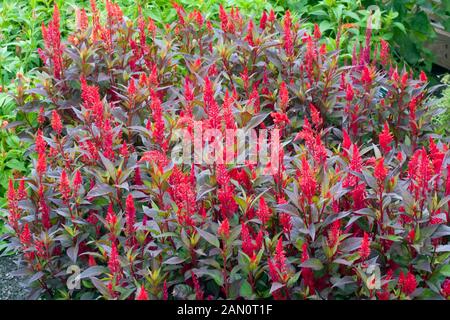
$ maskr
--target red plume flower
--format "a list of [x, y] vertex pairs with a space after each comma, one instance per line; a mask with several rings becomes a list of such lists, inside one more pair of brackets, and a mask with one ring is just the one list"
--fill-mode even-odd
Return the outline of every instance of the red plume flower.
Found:
[[81, 31], [85, 31], [88, 27], [88, 18], [86, 12], [84, 8], [80, 9], [82, 10], [78, 9], [76, 11], [76, 16], [77, 28], [81, 30]]
[[290, 215], [286, 213], [281, 213], [280, 216], [280, 224], [282, 225], [284, 234], [285, 233], [288, 234], [291, 232], [292, 228], [292, 220]]
[[134, 200], [131, 194], [131, 193], [127, 196], [126, 203], [126, 224], [127, 232], [129, 235], [133, 234], [135, 230], [136, 216], [136, 212], [134, 202]]
[[408, 271], [408, 272], [405, 276], [403, 272], [400, 273], [398, 284], [401, 289], [401, 290], [405, 295], [409, 295], [413, 293], [416, 289], [417, 285], [417, 282], [415, 277], [412, 273]]
[[38, 159], [36, 167], [37, 174], [38, 173], [40, 177], [41, 176], [46, 173], [47, 169], [47, 161], [45, 153], [40, 153], [42, 154], [38, 154]]
[[61, 134], [62, 130], [62, 124], [61, 119], [57, 111], [55, 110], [53, 110], [52, 113], [51, 125], [53, 130], [58, 134]]
[[27, 192], [25, 186], [25, 180], [23, 179], [19, 181], [19, 186], [17, 192], [17, 198], [18, 200], [22, 200], [26, 198], [27, 196]]
[[68, 201], [71, 195], [71, 191], [70, 184], [67, 174], [65, 170], [64, 169], [61, 173], [60, 179], [59, 190], [61, 193], [62, 197], [64, 201]]
[[281, 110], [286, 111], [289, 101], [289, 94], [287, 89], [286, 84], [283, 80], [280, 85], [279, 93], [280, 99], [280, 106]]
[[304, 155], [301, 160], [301, 167], [299, 177], [299, 182], [300, 190], [302, 191], [302, 195], [307, 199], [308, 203], [312, 203], [312, 201], [317, 189], [317, 182], [314, 176], [314, 173], [310, 167], [306, 157]]
[[194, 286], [194, 290], [196, 295], [196, 299], [199, 300], [203, 300], [204, 296], [204, 293], [200, 286], [200, 285], [199, 281], [196, 275], [191, 271], [191, 275]]
[[387, 65], [387, 64], [389, 60], [389, 43], [386, 41], [382, 39], [381, 38], [380, 44], [381, 42], [380, 57], [380, 61], [383, 66]]
[[218, 229], [218, 233], [221, 237], [225, 239], [229, 238], [230, 234], [230, 229], [229, 222], [227, 218], [225, 218], [221, 223]]
[[266, 203], [264, 197], [260, 197], [259, 202], [259, 207], [257, 211], [256, 212], [257, 217], [260, 219], [264, 226], [265, 225], [266, 225], [268, 221], [269, 221], [271, 216], [271, 212], [270, 209]]
[[31, 234], [29, 229], [29, 225], [27, 224], [25, 224], [19, 237], [22, 244], [26, 246], [30, 244], [31, 242]]
[[[344, 149], [349, 150], [352, 145], [352, 143], [347, 131], [344, 128], [343, 131], [343, 143], [342, 145]], [[347, 155], [347, 151], [344, 151], [344, 154]]]
[[266, 11], [263, 11], [262, 16], [261, 14], [260, 25], [260, 29], [264, 30], [266, 27], [267, 19], [268, 19]]
[[291, 11], [287, 10], [284, 17], [283, 24], [284, 36], [283, 41], [284, 41], [283, 45], [287, 56], [291, 56], [293, 53], [293, 49], [294, 49], [292, 36], [291, 32], [292, 22], [290, 12]]
[[117, 221], [117, 217], [114, 211], [112, 203], [110, 203], [110, 204], [107, 211], [106, 219], [107, 225], [108, 223], [108, 228], [111, 229], [116, 225]]
[[108, 267], [109, 269], [113, 275], [117, 274], [120, 272], [121, 268], [119, 260], [117, 247], [115, 243], [113, 242], [111, 246], [111, 250], [109, 256], [108, 263]]
[[165, 125], [163, 116], [163, 112], [161, 104], [161, 100], [159, 98], [157, 93], [151, 90], [151, 97], [152, 101], [150, 107], [152, 111], [153, 118], [155, 125], [153, 129], [153, 136], [156, 142], [161, 148], [163, 151], [167, 151], [168, 145], [164, 135], [165, 129]]
[[362, 71], [361, 79], [362, 83], [367, 84], [365, 85], [369, 85], [371, 84], [373, 79], [372, 78], [370, 70], [367, 65], [364, 65]]
[[276, 20], [276, 18], [275, 13], [273, 9], [272, 8], [269, 14], [268, 21], [272, 23]]
[[366, 260], [369, 257], [370, 253], [370, 241], [369, 236], [365, 231], [364, 234], [359, 251], [359, 253], [361, 257], [362, 260]]
[[388, 153], [392, 148], [388, 145], [392, 142], [393, 138], [392, 135], [389, 130], [389, 127], [387, 122], [385, 122], [384, 127], [382, 131], [379, 136], [379, 143], [381, 148], [384, 153]]
[[136, 87], [134, 78], [131, 78], [128, 85], [128, 97], [133, 103], [136, 95], [137, 89]]
[[221, 3], [219, 6], [219, 16], [221, 23], [221, 27], [223, 31], [224, 32], [226, 33], [227, 32], [228, 24], [228, 18], [227, 14], [222, 5]]
[[46, 149], [47, 145], [43, 137], [42, 130], [40, 129], [38, 129], [35, 141], [36, 149], [37, 153], [40, 154], [44, 153]]
[[137, 186], [142, 186], [143, 184], [142, 178], [141, 175], [140, 167], [136, 167], [134, 175], [134, 184]]
[[323, 124], [323, 120], [321, 116], [320, 111], [313, 105], [315, 104], [310, 103], [309, 106], [311, 114], [312, 121], [315, 127], [318, 128]]
[[354, 97], [354, 93], [352, 85], [349, 83], [347, 83], [346, 86], [346, 99], [348, 102], [352, 101]]
[[76, 170], [73, 180], [73, 187], [75, 195], [77, 194], [79, 189], [83, 182], [83, 179], [80, 170]]
[[384, 159], [382, 156], [377, 162], [374, 172], [374, 176], [377, 180], [379, 184], [383, 184], [386, 178], [387, 174], [387, 170], [384, 164]]
[[278, 240], [277, 244], [276, 249], [275, 259], [277, 267], [280, 271], [280, 273], [285, 274], [287, 269], [286, 264], [286, 260], [285, 253], [283, 247], [282, 238], [281, 236]]
[[332, 223], [330, 228], [328, 231], [328, 236], [327, 243], [330, 248], [332, 248], [336, 246], [339, 242], [339, 238], [341, 235], [340, 224], [340, 220], [337, 220]]
[[54, 5], [53, 16], [49, 22], [47, 27], [42, 23], [42, 35], [47, 52], [53, 64], [53, 74], [56, 79], [61, 79], [62, 67], [62, 58], [63, 48], [61, 44], [60, 23], [60, 15], [59, 10], [57, 4]]
[[314, 37], [317, 41], [318, 40], [322, 37], [320, 29], [317, 23], [315, 23], [314, 26], [314, 33], [313, 31]]
[[447, 278], [443, 283], [441, 287], [442, 294], [447, 300], [450, 296], [450, 278]]
[[163, 289], [163, 300], [168, 300], [168, 291], [167, 284], [166, 280], [164, 280]]
[[145, 289], [145, 286], [142, 284], [137, 295], [136, 294], [136, 299], [134, 300], [149, 300], [148, 295]]
[[426, 73], [422, 70], [420, 73], [420, 81], [425, 83], [426, 81], [427, 83], [428, 79]]

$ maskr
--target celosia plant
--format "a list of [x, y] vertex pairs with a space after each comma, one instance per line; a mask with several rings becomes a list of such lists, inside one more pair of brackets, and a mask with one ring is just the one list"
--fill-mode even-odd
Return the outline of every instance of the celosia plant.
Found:
[[[103, 22], [94, 0], [90, 12], [78, 11], [76, 29], [65, 42], [60, 37], [58, 7], [48, 25], [42, 27], [45, 42], [40, 54], [44, 64], [38, 82], [30, 88], [20, 82], [16, 99], [23, 112], [38, 113], [39, 128], [28, 128], [36, 156], [31, 176], [19, 182], [11, 181], [8, 193], [9, 209], [10, 247], [21, 253], [22, 274], [28, 275], [33, 297], [61, 298], [152, 299], [234, 299], [238, 298], [315, 299], [396, 299], [449, 298], [449, 222], [450, 168], [448, 146], [432, 134], [431, 118], [438, 112], [430, 103], [426, 76], [414, 80], [408, 71], [398, 70], [389, 58], [387, 45], [370, 46], [370, 29], [362, 46], [345, 65], [340, 65], [339, 52], [328, 52], [318, 28], [307, 30], [287, 13], [283, 18], [263, 11], [259, 22], [243, 17], [237, 9], [220, 11], [220, 21], [208, 21], [199, 11], [187, 12], [177, 4], [178, 21], [159, 29], [152, 20], [141, 16], [135, 23], [125, 18], [117, 5], [106, 0], [107, 18]], [[199, 124], [217, 133], [194, 142], [202, 148], [217, 142], [219, 134], [228, 131], [262, 129], [280, 132], [280, 152], [265, 165], [250, 163], [179, 163], [173, 160], [177, 128], [192, 134]], [[233, 141], [226, 149], [233, 154], [237, 142]]]

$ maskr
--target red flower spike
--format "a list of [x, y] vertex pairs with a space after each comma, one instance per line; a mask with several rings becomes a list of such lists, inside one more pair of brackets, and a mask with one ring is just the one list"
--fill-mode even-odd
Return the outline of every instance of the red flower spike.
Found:
[[17, 198], [18, 200], [22, 200], [26, 198], [27, 197], [27, 193], [25, 185], [25, 179], [24, 181], [23, 179], [19, 181], [19, 186], [17, 192]]
[[280, 100], [280, 109], [286, 111], [288, 106], [289, 100], [289, 94], [286, 85], [287, 84], [283, 81], [280, 86], [279, 92]]
[[369, 257], [370, 253], [370, 241], [369, 236], [365, 231], [364, 234], [359, 251], [360, 256], [363, 261], [367, 259]]
[[283, 232], [287, 234], [290, 234], [291, 231], [293, 226], [292, 225], [292, 220], [290, 215], [286, 213], [281, 213], [280, 216], [280, 224], [281, 224], [283, 228]]
[[[347, 131], [344, 128], [343, 131], [343, 148], [349, 150], [352, 145], [352, 143]], [[347, 152], [344, 153], [347, 154]]]
[[420, 74], [420, 81], [424, 83], [428, 82], [428, 79], [426, 73], [423, 71], [421, 71]]
[[132, 102], [133, 101], [134, 101], [137, 91], [137, 90], [134, 78], [131, 78], [129, 82], [128, 89], [128, 96]]
[[320, 39], [322, 35], [319, 27], [317, 23], [315, 23], [314, 26], [314, 33], [313, 31], [314, 37], [317, 41], [318, 40]]
[[59, 190], [61, 193], [62, 197], [66, 202], [71, 196], [71, 192], [70, 183], [67, 174], [65, 170], [64, 169], [61, 173], [60, 179]]
[[143, 185], [143, 181], [141, 175], [140, 167], [136, 167], [134, 174], [134, 184], [138, 186], [142, 186]]
[[229, 222], [227, 218], [225, 218], [221, 223], [218, 229], [218, 233], [222, 238], [227, 239], [229, 238], [230, 234], [230, 227]]
[[62, 124], [61, 119], [57, 111], [55, 110], [53, 110], [52, 113], [51, 125], [53, 130], [58, 134], [61, 134], [62, 130]]
[[124, 158], [128, 158], [129, 156], [129, 152], [127, 143], [124, 141], [120, 149], [120, 155]]
[[339, 238], [341, 234], [340, 225], [340, 220], [337, 220], [333, 222], [329, 230], [328, 231], [328, 236], [327, 243], [330, 248], [332, 248], [339, 244]]
[[164, 280], [163, 289], [163, 300], [168, 300], [168, 291], [167, 284], [166, 280]]
[[130, 193], [127, 197], [126, 202], [126, 227], [128, 235], [132, 235], [133, 234], [135, 230], [136, 216], [136, 212], [134, 203], [134, 199]]
[[286, 260], [285, 253], [283, 247], [282, 238], [281, 236], [278, 240], [276, 248], [275, 260], [277, 264], [277, 268], [279, 269], [282, 274], [286, 272]]
[[73, 180], [73, 185], [74, 193], [77, 194], [79, 189], [82, 184], [83, 180], [80, 170], [76, 170]]
[[135, 300], [149, 300], [148, 294], [147, 293], [143, 284], [142, 284], [139, 290], [139, 292], [136, 296]]
[[410, 295], [415, 291], [417, 286], [417, 282], [415, 276], [410, 272], [408, 272], [405, 276], [403, 272], [401, 272], [399, 278], [398, 284], [400, 287], [402, 292], [406, 295]]
[[446, 300], [447, 299], [450, 297], [450, 278], [448, 278], [442, 283], [441, 290], [442, 294]]
[[304, 156], [301, 160], [301, 167], [299, 181], [300, 190], [309, 203], [313, 203], [313, 198], [316, 193], [317, 187], [318, 189], [316, 178], [315, 180], [314, 173], [310, 167], [306, 157]]
[[361, 79], [362, 83], [367, 84], [365, 85], [369, 85], [371, 84], [373, 79], [372, 80], [371, 72], [367, 65], [364, 65], [362, 72]]
[[388, 64], [389, 58], [389, 43], [386, 41], [382, 39], [380, 41], [381, 46], [380, 53], [380, 63], [384, 66], [386, 66]]
[[46, 173], [47, 169], [47, 161], [45, 153], [40, 153], [42, 154], [38, 154], [38, 159], [36, 167], [36, 170], [39, 176], [43, 176]]
[[385, 121], [383, 129], [379, 136], [379, 143], [381, 148], [384, 153], [388, 153], [392, 148], [389, 145], [393, 140], [392, 134], [390, 133], [388, 123], [386, 122]]
[[291, 11], [287, 10], [284, 17], [283, 23], [284, 37], [283, 41], [284, 41], [283, 45], [287, 56], [289, 56], [293, 55], [293, 51], [294, 47], [293, 42], [291, 31], [292, 23], [290, 12]]
[[270, 10], [268, 21], [272, 23], [276, 20], [276, 18], [275, 13], [273, 9], [271, 9], [271, 12]]
[[32, 237], [29, 229], [29, 225], [27, 224], [25, 224], [19, 237], [22, 244], [23, 245], [27, 247], [31, 242]]
[[257, 217], [260, 219], [263, 225], [266, 225], [267, 223], [270, 219], [271, 215], [271, 211], [266, 202], [264, 198], [265, 197], [260, 197], [259, 202], [259, 207], [257, 211], [256, 212]]
[[39, 110], [38, 119], [38, 123], [42, 126], [45, 122], [46, 118], [45, 117], [45, 111], [43, 106], [41, 106]]
[[117, 217], [114, 211], [112, 203], [111, 202], [108, 208], [106, 217], [106, 221], [108, 225], [108, 228], [112, 228], [116, 225], [117, 221]]
[[259, 26], [261, 30], [264, 30], [266, 27], [267, 19], [268, 19], [266, 11], [263, 11], [262, 15], [261, 16], [260, 22], [260, 26]]
[[346, 99], [348, 102], [352, 101], [354, 97], [354, 93], [352, 85], [349, 83], [347, 83], [346, 86]]
[[320, 112], [312, 103], [309, 104], [311, 115], [312, 121], [314, 124], [316, 128], [318, 128], [322, 126], [323, 122]]
[[221, 23], [221, 27], [223, 31], [224, 32], [226, 33], [227, 32], [228, 24], [228, 16], [221, 3], [219, 6], [219, 16]]
[[374, 172], [374, 176], [377, 180], [379, 184], [383, 184], [386, 178], [388, 172], [384, 164], [384, 159], [382, 156], [377, 162]]
[[97, 264], [93, 255], [89, 255], [88, 261], [88, 265], [92, 267], [92, 266], [96, 266]]
[[198, 279], [195, 274], [191, 271], [191, 275], [194, 286], [194, 290], [196, 295], [196, 299], [199, 300], [203, 300], [204, 298], [204, 293], [200, 286]]
[[115, 243], [113, 242], [111, 246], [111, 250], [109, 256], [108, 263], [108, 267], [112, 274], [114, 275], [119, 273], [121, 269], [120, 263], [119, 261], [117, 247]]
[[83, 7], [81, 10], [77, 8], [76, 12], [76, 16], [77, 28], [81, 30], [81, 31], [85, 31], [88, 27], [88, 23], [89, 23], [87, 15], [85, 10]]
[[47, 28], [42, 22], [42, 35], [46, 49], [46, 53], [49, 57], [52, 63], [53, 69], [53, 74], [56, 79], [61, 79], [62, 71], [62, 60], [63, 46], [61, 45], [60, 24], [60, 15], [59, 10], [57, 5], [55, 3], [52, 18], [49, 22]]

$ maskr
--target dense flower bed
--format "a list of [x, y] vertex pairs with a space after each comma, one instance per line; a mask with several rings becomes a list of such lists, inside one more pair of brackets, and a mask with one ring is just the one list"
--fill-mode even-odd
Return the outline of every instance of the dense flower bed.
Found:
[[[426, 75], [414, 80], [410, 72], [397, 69], [390, 59], [387, 43], [371, 46], [371, 33], [343, 66], [338, 51], [329, 52], [316, 25], [314, 30], [303, 29], [301, 23], [292, 20], [289, 11], [281, 18], [263, 11], [258, 23], [243, 17], [236, 8], [230, 12], [220, 9], [220, 21], [207, 21], [198, 10], [188, 13], [177, 4], [178, 21], [159, 29], [151, 19], [126, 20], [117, 4], [107, 1], [107, 20], [103, 23], [93, 0], [90, 16], [83, 10], [77, 12], [76, 29], [65, 43], [60, 37], [58, 7], [48, 25], [42, 27], [45, 49], [39, 53], [45, 65], [35, 87], [25, 90], [26, 84], [20, 82], [16, 99], [24, 112], [37, 113], [39, 128], [28, 128], [37, 156], [32, 173], [26, 180], [11, 181], [8, 193], [11, 247], [20, 251], [24, 274], [28, 274], [33, 297], [43, 296], [48, 298], [167, 299], [267, 298], [286, 299], [381, 299], [446, 298], [450, 295], [449, 240], [450, 165], [447, 146], [433, 132], [430, 119], [439, 112], [430, 103]], [[175, 135], [180, 129], [192, 134], [199, 125], [217, 134], [194, 141], [205, 148], [227, 132], [261, 130], [280, 133], [280, 152], [267, 163], [176, 163], [172, 155], [179, 142]]]

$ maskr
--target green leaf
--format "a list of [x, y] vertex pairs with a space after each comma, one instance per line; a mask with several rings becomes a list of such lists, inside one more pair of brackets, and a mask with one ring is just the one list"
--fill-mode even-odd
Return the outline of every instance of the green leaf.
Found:
[[300, 265], [301, 267], [310, 268], [317, 271], [322, 269], [323, 268], [323, 264], [322, 263], [319, 259], [315, 258], [311, 258], [309, 259]]
[[196, 228], [202, 238], [203, 238], [208, 242], [214, 246], [218, 248], [220, 247], [220, 243], [217, 237], [210, 233], [198, 228]]
[[443, 265], [439, 272], [442, 275], [446, 277], [450, 277], [450, 264], [445, 264], [447, 265]]
[[23, 162], [18, 161], [20, 160], [14, 159], [10, 159], [6, 164], [7, 167], [13, 169], [21, 171], [25, 171], [26, 170]]
[[180, 264], [186, 260], [187, 259], [183, 259], [177, 256], [174, 256], [170, 258], [165, 261], [164, 260], [164, 264], [174, 265], [175, 264]]
[[208, 270], [203, 270], [200, 272], [199, 273], [206, 275], [212, 278], [219, 287], [223, 286], [224, 282], [223, 275], [219, 270], [215, 270], [207, 269]]
[[245, 298], [250, 298], [252, 295], [253, 294], [251, 286], [248, 282], [249, 281], [245, 280], [241, 283], [240, 290], [240, 295]]

